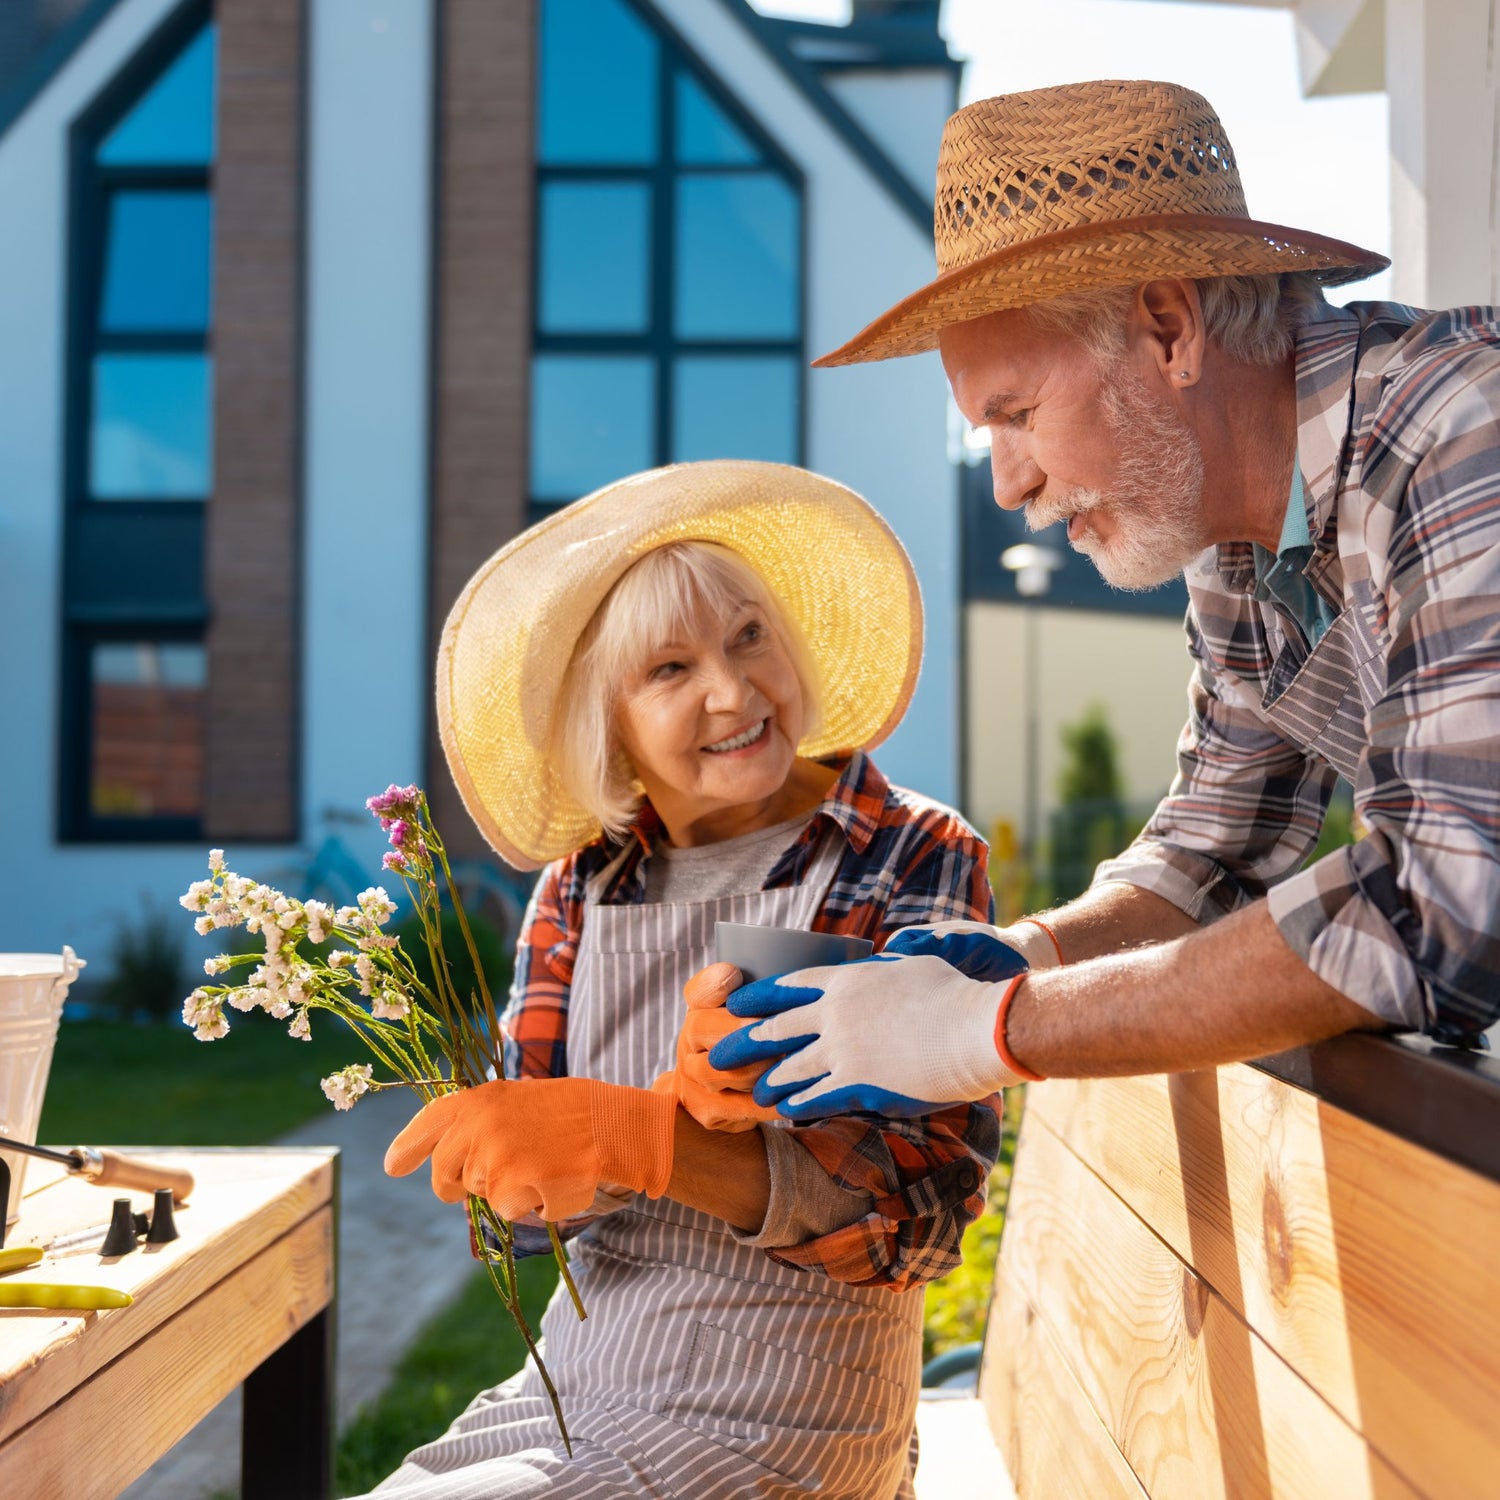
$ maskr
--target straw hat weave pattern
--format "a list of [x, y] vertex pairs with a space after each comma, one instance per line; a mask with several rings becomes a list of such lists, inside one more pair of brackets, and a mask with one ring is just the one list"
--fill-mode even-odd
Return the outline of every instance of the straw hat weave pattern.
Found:
[[1330, 284], [1359, 279], [1389, 264], [1384, 257], [1334, 239], [1249, 219], [1234, 153], [1218, 116], [1203, 97], [1176, 84], [1111, 80], [1063, 86], [977, 101], [951, 116], [943, 132], [933, 220], [939, 276], [816, 364], [831, 367], [935, 349], [942, 327], [1073, 292], [1167, 277], [1196, 278], [1309, 270]]
[[693, 540], [718, 544], [742, 556], [801, 629], [819, 673], [821, 722], [798, 750], [809, 758], [881, 743], [899, 723], [915, 689], [922, 649], [922, 609], [916, 577], [901, 543], [867, 501], [839, 483], [780, 463], [722, 460], [676, 465], [629, 477], [579, 500], [516, 538], [481, 566], [452, 608], [443, 631], [437, 666], [437, 722], [449, 766], [469, 814], [495, 850], [517, 869], [534, 869], [598, 837], [600, 824], [564, 787], [553, 766], [552, 735], [560, 688], [580, 636], [615, 583], [642, 556], [668, 543]]

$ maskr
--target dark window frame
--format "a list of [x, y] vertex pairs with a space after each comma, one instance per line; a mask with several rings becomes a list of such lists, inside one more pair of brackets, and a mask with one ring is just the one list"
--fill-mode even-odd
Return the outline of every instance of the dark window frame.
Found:
[[[167, 17], [75, 121], [69, 132], [68, 298], [63, 455], [63, 542], [60, 573], [61, 631], [59, 658], [57, 837], [64, 844], [197, 842], [203, 836], [201, 817], [100, 817], [92, 805], [93, 732], [91, 654], [98, 643], [204, 644], [208, 616], [203, 567], [206, 504], [210, 497], [125, 496], [96, 501], [91, 492], [94, 357], [111, 353], [201, 353], [212, 359], [212, 307], [204, 331], [104, 332], [101, 322], [109, 206], [113, 193], [133, 188], [214, 192], [214, 165], [102, 165], [95, 155], [110, 131], [131, 111], [214, 17], [212, 0], [188, 0]], [[112, 598], [84, 589], [80, 579], [107, 576], [110, 558], [129, 555], [145, 524], [161, 542], [154, 577], [144, 586], [132, 575]]]
[[[648, 357], [655, 368], [655, 421], [652, 445], [655, 466], [671, 462], [675, 408], [672, 367], [677, 356], [780, 356], [794, 359], [796, 372], [793, 464], [805, 465], [807, 448], [807, 350], [809, 238], [805, 174], [731, 94], [693, 47], [649, 4], [620, 0], [654, 36], [661, 50], [657, 78], [657, 154], [653, 163], [545, 163], [538, 130], [534, 190], [535, 252], [532, 257], [532, 357], [557, 354]], [[679, 178], [769, 174], [779, 175], [793, 192], [798, 205], [796, 338], [698, 338], [678, 336], [673, 330], [676, 249], [675, 186]], [[542, 196], [547, 183], [571, 181], [627, 181], [647, 186], [651, 194], [650, 323], [645, 333], [555, 333], [542, 329]], [[676, 158], [677, 75], [687, 75], [760, 154], [759, 162], [681, 163]], [[528, 460], [528, 521], [535, 523], [577, 497], [537, 496], [532, 490]], [[538, 27], [538, 59], [543, 29]]]

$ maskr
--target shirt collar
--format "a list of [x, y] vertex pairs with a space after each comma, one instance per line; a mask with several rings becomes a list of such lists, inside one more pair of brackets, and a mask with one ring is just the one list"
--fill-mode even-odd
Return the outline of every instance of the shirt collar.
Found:
[[[1305, 533], [1300, 545], [1311, 545], [1322, 536], [1336, 499], [1353, 399], [1357, 357], [1362, 324], [1358, 315], [1343, 308], [1325, 304], [1298, 328], [1295, 338], [1295, 370], [1297, 413], [1297, 454], [1293, 485], [1293, 502], [1289, 506], [1279, 550], [1287, 550], [1288, 527], [1295, 523], [1295, 500], [1300, 489]], [[1220, 543], [1215, 552], [1220, 579], [1226, 589], [1241, 593], [1253, 591], [1256, 581], [1255, 554], [1251, 542]]]

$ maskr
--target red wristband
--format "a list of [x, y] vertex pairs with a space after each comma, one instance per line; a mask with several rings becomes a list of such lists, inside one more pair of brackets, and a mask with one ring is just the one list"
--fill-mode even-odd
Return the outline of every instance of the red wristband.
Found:
[[1054, 932], [1048, 924], [1034, 917], [1025, 917], [1019, 921], [1038, 926], [1047, 936], [1051, 942], [1056, 953], [1059, 966], [1064, 966], [1066, 962], [1059, 942]]
[[1017, 1060], [1009, 1049], [1006, 1037], [1009, 1009], [1020, 986], [1029, 975], [1029, 971], [1017, 975], [1009, 981], [999, 1003], [996, 1015], [994, 1034], [994, 1043], [996, 1051], [1002, 1064], [1021, 1079], [1028, 1081], [1045, 1081], [1044, 1076], [1026, 1067]]

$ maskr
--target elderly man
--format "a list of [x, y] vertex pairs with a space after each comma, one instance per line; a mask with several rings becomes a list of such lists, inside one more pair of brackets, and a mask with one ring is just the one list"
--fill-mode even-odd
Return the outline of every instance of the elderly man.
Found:
[[[976, 1098], [1017, 1079], [1169, 1071], [1247, 1059], [1357, 1028], [1417, 1028], [1449, 1042], [1472, 1039], [1500, 1013], [1500, 315], [1490, 308], [1429, 313], [1391, 304], [1327, 305], [1322, 286], [1371, 274], [1384, 260], [1345, 243], [1248, 219], [1230, 144], [1207, 102], [1179, 86], [1133, 82], [1084, 84], [982, 101], [955, 114], [944, 131], [935, 220], [941, 275], [819, 363], [834, 366], [939, 348], [960, 410], [991, 435], [995, 501], [1038, 527], [1066, 519], [1069, 540], [1117, 587], [1149, 588], [1185, 571], [1192, 678], [1175, 782], [1141, 836], [1073, 903], [1005, 930], [950, 925], [900, 934], [883, 959], [746, 986], [730, 1001], [734, 1015], [768, 1017], [721, 1042], [711, 1056], [740, 1088], [773, 1056], [756, 1096], [796, 1118], [854, 1106], [902, 1113], [931, 1102]], [[1351, 781], [1364, 838], [1307, 866], [1337, 774]]]

